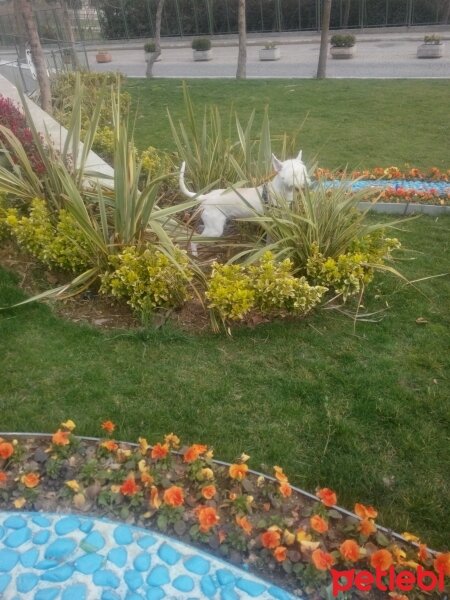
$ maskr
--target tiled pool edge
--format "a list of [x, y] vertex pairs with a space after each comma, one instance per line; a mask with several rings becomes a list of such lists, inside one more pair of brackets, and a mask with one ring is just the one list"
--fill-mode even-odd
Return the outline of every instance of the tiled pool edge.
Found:
[[[158, 600], [164, 598], [219, 598], [223, 600], [251, 599], [268, 600], [292, 600], [295, 596], [266, 580], [203, 550], [148, 529], [109, 519], [82, 515], [24, 511], [18, 512], [0, 511], [0, 597], [10, 600]], [[20, 547], [25, 545], [27, 549], [20, 554]]]

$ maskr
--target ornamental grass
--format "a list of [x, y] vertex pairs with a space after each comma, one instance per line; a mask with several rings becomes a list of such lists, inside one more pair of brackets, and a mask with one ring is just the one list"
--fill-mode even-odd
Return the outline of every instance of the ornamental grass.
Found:
[[[213, 448], [197, 443], [187, 446], [172, 432], [152, 447], [143, 437], [134, 445], [115, 440], [116, 425], [109, 419], [98, 425], [104, 437], [98, 440], [78, 438], [74, 435], [76, 424], [69, 418], [50, 436], [0, 439], [0, 508], [7, 510], [24, 510], [93, 513], [160, 531], [189, 543], [200, 545], [234, 563], [247, 566], [284, 587], [312, 600], [331, 597], [331, 578], [335, 573], [351, 569], [381, 574], [381, 582], [387, 582], [387, 574], [408, 570], [414, 575], [424, 568], [446, 583], [449, 592], [450, 552], [435, 552], [413, 534], [406, 532], [400, 537], [377, 524], [378, 510], [356, 502], [353, 513], [337, 507], [338, 493], [328, 487], [316, 489], [315, 495], [294, 489], [281, 466], [274, 466], [272, 476], [252, 472], [248, 465], [250, 457], [244, 453], [230, 465], [214, 461]], [[382, 594], [378, 596], [397, 600], [439, 598], [433, 591], [424, 595], [420, 589], [412, 586], [408, 595]]]

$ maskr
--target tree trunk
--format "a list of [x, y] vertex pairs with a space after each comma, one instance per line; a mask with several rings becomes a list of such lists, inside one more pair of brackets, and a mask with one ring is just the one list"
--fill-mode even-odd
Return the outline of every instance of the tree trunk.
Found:
[[317, 73], [317, 79], [324, 79], [326, 76], [326, 67], [328, 47], [328, 38], [330, 21], [332, 0], [324, 0], [323, 10], [322, 25], [319, 59]]
[[246, 57], [247, 59], [246, 42], [247, 39], [246, 34], [246, 0], [238, 0], [238, 35], [239, 43], [238, 60], [236, 76], [237, 79], [246, 79]]
[[62, 10], [63, 20], [63, 26], [65, 33], [67, 41], [70, 47], [70, 51], [73, 69], [79, 69], [79, 62], [76, 50], [75, 40], [71, 24], [70, 14], [69, 13], [67, 4], [67, 0], [60, 0], [60, 5]]
[[162, 13], [165, 0], [158, 0], [155, 22], [155, 34], [154, 39], [155, 47], [155, 51], [148, 57], [146, 71], [146, 78], [153, 78], [153, 66], [155, 62], [161, 54], [160, 38], [161, 30]]
[[19, 10], [24, 20], [27, 38], [30, 47], [32, 59], [36, 69], [37, 78], [40, 90], [41, 104], [43, 110], [50, 114], [52, 113], [51, 96], [50, 83], [48, 75], [46, 61], [40, 41], [31, 5], [29, 0], [16, 0], [15, 8]]

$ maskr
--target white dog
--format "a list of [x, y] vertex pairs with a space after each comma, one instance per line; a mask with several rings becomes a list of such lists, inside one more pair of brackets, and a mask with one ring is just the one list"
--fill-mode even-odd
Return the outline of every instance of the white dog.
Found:
[[[181, 192], [189, 198], [196, 198], [200, 200], [201, 218], [204, 226], [201, 237], [221, 237], [227, 220], [230, 219], [250, 217], [264, 212], [264, 204], [276, 204], [277, 197], [282, 196], [289, 203], [293, 202], [294, 188], [298, 190], [311, 183], [305, 165], [302, 161], [302, 150], [296, 158], [282, 162], [272, 154], [272, 162], [276, 175], [269, 183], [255, 188], [239, 188], [235, 191], [228, 189], [217, 189], [204, 194], [197, 194], [188, 190], [184, 182], [185, 166], [183, 161], [180, 171], [179, 184]], [[192, 243], [192, 249], [195, 254], [195, 245]]]

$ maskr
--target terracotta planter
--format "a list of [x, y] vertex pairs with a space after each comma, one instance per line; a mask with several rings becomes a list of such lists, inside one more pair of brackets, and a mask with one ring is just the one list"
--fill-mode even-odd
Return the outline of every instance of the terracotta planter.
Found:
[[279, 60], [281, 55], [280, 50], [279, 48], [275, 47], [273, 48], [261, 48], [259, 51], [259, 60], [264, 61], [270, 61]]
[[417, 49], [417, 58], [440, 58], [443, 56], [444, 44], [442, 43], [436, 44], [432, 44], [422, 43]]
[[354, 56], [355, 46], [347, 47], [341, 47], [331, 46], [330, 51], [332, 58], [337, 59], [349, 59], [353, 57]]
[[107, 63], [112, 61], [112, 55], [108, 52], [98, 52], [96, 55], [96, 62], [99, 63]]

